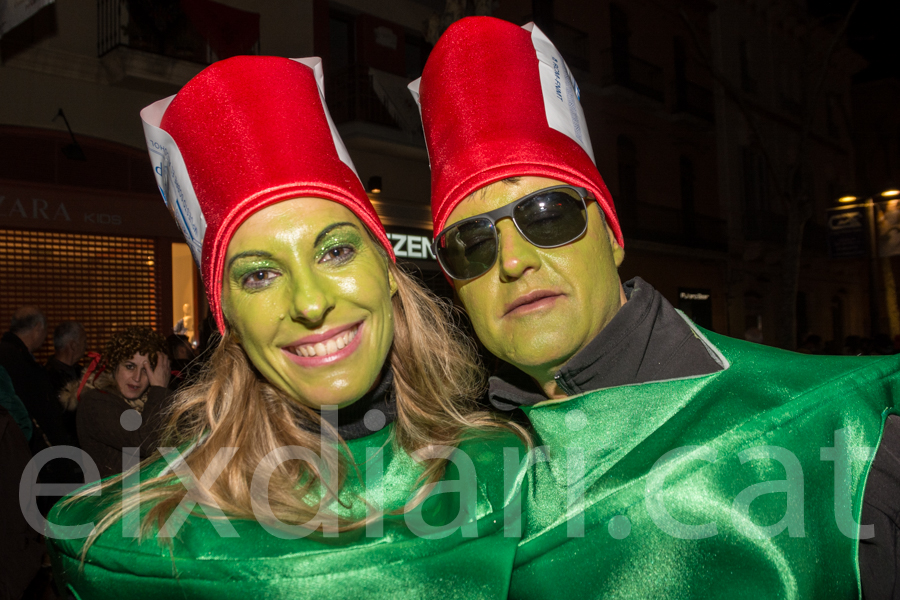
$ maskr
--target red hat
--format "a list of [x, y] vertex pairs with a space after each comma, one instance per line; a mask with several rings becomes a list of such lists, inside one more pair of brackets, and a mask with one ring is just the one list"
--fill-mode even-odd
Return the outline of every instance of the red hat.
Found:
[[547, 37], [533, 23], [522, 27], [491, 17], [470, 17], [459, 20], [448, 28], [432, 51], [420, 79], [409, 85], [420, 106], [432, 172], [432, 213], [435, 234], [442, 230], [450, 213], [468, 195], [489, 184], [514, 176], [543, 176], [586, 188], [594, 194], [621, 246], [622, 238], [612, 199], [596, 167], [577, 87], [562, 57]]
[[281, 201], [302, 196], [327, 199], [346, 206], [367, 226], [394, 260], [393, 249], [324, 104], [321, 60], [252, 56], [239, 56], [215, 63], [198, 74], [174, 96], [158, 101], [141, 111], [147, 143], [161, 193], [200, 265], [210, 304], [220, 330], [224, 331], [221, 297], [225, 253], [237, 228], [256, 211]]

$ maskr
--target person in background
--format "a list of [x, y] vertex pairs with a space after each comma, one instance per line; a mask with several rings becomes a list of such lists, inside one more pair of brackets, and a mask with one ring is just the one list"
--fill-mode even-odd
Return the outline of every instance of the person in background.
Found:
[[[136, 449], [142, 460], [156, 450], [162, 417], [172, 395], [168, 388], [171, 375], [167, 344], [162, 335], [150, 328], [132, 327], [114, 335], [107, 344], [97, 371], [86, 374], [79, 398], [64, 398], [67, 403], [78, 402], [77, 419], [78, 437], [84, 450], [98, 467], [101, 479], [123, 471], [123, 448]], [[62, 393], [66, 396], [79, 395], [77, 387], [71, 383]]]
[[0, 406], [4, 406], [21, 430], [26, 440], [30, 440], [33, 432], [33, 427], [31, 419], [25, 406], [16, 394], [11, 379], [4, 368], [0, 366]]
[[182, 334], [172, 334], [166, 338], [173, 361], [189, 361], [194, 358], [194, 351], [186, 335]]
[[194, 364], [195, 354], [187, 336], [183, 334], [173, 333], [166, 338], [169, 350], [169, 354], [172, 358], [171, 368], [173, 376], [170, 385], [172, 389], [177, 390], [186, 383], [192, 380], [199, 370], [200, 362]]
[[824, 354], [824, 344], [821, 336], [814, 334], [808, 334], [805, 339], [798, 349], [798, 352], [806, 354], [819, 355]]
[[80, 363], [85, 354], [87, 339], [85, 328], [81, 323], [74, 321], [63, 321], [55, 328], [53, 336], [54, 354], [46, 363], [45, 367], [50, 377], [50, 382], [57, 395], [71, 381], [80, 380], [83, 373], [83, 368]]
[[47, 325], [45, 316], [39, 308], [27, 306], [18, 309], [12, 317], [9, 330], [0, 337], [0, 366], [5, 368], [13, 384], [15, 392], [27, 409], [35, 427], [30, 442], [32, 453], [36, 454], [47, 447], [61, 445], [70, 445], [74, 443], [72, 436], [66, 431], [64, 423], [64, 410], [53, 391], [48, 373], [37, 361], [34, 356], [43, 344], [47, 335]]
[[[62, 401], [61, 391], [71, 382], [80, 380], [83, 373], [83, 368], [80, 363], [85, 353], [87, 340], [85, 328], [81, 323], [74, 321], [63, 321], [55, 328], [53, 336], [54, 354], [45, 365], [54, 395]], [[62, 403], [65, 410], [63, 417], [63, 422], [67, 432], [77, 443], [76, 408], [77, 403]]]
[[45, 546], [40, 533], [35, 531], [27, 522], [20, 507], [19, 493], [20, 481], [28, 463], [32, 457], [25, 438], [7, 409], [0, 405], [0, 599], [15, 599], [20, 598], [40, 568], [45, 551]]

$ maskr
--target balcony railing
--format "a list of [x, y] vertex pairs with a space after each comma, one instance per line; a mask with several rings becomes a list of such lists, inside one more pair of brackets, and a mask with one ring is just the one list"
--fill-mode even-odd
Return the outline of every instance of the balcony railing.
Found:
[[664, 83], [663, 68], [638, 58], [628, 53], [611, 49], [607, 49], [601, 53], [603, 66], [602, 79], [602, 85], [618, 85], [658, 101], [662, 102], [664, 98]]
[[206, 0], [98, 0], [98, 56], [102, 57], [117, 48], [124, 47], [182, 60], [203, 64], [241, 54], [260, 54], [259, 14], [233, 8], [220, 3]]
[[638, 203], [629, 227], [626, 219], [623, 219], [623, 226], [626, 239], [634, 239], [714, 250], [725, 250], [727, 245], [726, 222], [722, 219], [695, 213], [686, 213], [681, 209], [644, 203]]
[[714, 96], [711, 90], [689, 81], [683, 79], [675, 81], [675, 111], [692, 115], [699, 118], [710, 121], [714, 120]]
[[373, 83], [373, 78], [368, 67], [359, 65], [340, 70], [336, 70], [326, 74], [326, 91], [325, 96], [332, 118], [336, 124], [354, 121], [361, 121], [399, 129], [399, 126], [375, 91]]
[[[785, 242], [787, 229], [787, 219], [785, 215], [769, 211], [745, 211], [743, 221], [743, 233], [746, 241], [761, 241], [780, 244]], [[828, 229], [809, 220], [804, 227], [803, 245], [805, 249], [824, 251], [827, 247]]]
[[749, 210], [744, 212], [743, 225], [744, 240], [751, 241], [782, 242], [785, 240], [786, 226], [786, 220], [784, 216], [770, 211], [759, 211]]

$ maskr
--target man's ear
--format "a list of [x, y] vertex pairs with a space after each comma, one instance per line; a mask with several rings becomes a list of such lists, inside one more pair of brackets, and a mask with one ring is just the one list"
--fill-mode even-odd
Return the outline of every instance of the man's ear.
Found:
[[605, 222], [607, 233], [609, 238], [613, 256], [616, 266], [620, 267], [624, 259], [625, 253], [621, 245], [617, 242], [616, 237], [608, 223]]

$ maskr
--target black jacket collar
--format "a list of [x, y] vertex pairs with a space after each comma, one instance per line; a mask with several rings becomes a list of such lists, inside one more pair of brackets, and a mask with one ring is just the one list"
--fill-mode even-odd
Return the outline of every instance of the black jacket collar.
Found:
[[35, 360], [27, 345], [15, 334], [9, 331], [5, 331], [0, 338], [0, 343], [8, 344], [12, 346], [21, 353], [31, 358], [32, 362]]

